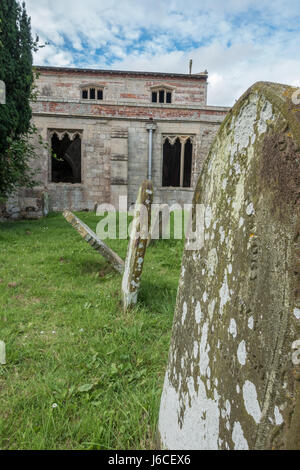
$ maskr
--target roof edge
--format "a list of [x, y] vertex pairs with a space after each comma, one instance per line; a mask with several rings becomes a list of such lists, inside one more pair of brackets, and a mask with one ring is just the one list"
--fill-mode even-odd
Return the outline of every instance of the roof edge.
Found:
[[66, 67], [44, 66], [34, 65], [33, 67], [38, 71], [48, 71], [70, 73], [86, 73], [95, 74], [122, 75], [150, 76], [157, 77], [175, 77], [180, 78], [199, 79], [203, 79], [207, 80], [208, 76], [207, 72], [196, 74], [187, 74], [173, 73], [157, 72], [135, 71], [129, 71], [124, 70], [122, 71], [118, 70], [100, 69], [92, 69], [80, 68]]

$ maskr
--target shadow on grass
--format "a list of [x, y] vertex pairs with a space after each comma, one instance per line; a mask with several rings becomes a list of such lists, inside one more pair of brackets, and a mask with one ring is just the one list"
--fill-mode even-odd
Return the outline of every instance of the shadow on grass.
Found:
[[106, 277], [112, 279], [110, 278], [119, 277], [121, 280], [121, 276], [108, 262], [95, 260], [87, 261], [81, 260], [76, 260], [73, 264], [74, 271], [76, 270], [75, 274], [79, 277], [89, 275], [93, 275], [97, 278], [104, 280]]
[[148, 279], [143, 282], [140, 289], [139, 294], [139, 303], [154, 311], [161, 313], [165, 313], [167, 311], [174, 311], [176, 300], [177, 290], [177, 286], [171, 283], [160, 278], [157, 278], [154, 282]]

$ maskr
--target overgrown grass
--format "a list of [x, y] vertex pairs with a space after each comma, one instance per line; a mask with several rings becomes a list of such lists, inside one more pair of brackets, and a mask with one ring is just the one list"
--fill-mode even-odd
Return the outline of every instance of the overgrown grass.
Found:
[[[146, 257], [138, 307], [124, 315], [121, 304], [121, 276], [114, 272], [101, 256], [92, 250], [66, 222], [60, 214], [51, 215], [39, 221], [28, 221], [0, 224], [0, 339], [5, 341], [7, 349], [7, 366], [0, 366], [0, 449], [154, 449], [160, 399], [166, 366], [183, 246], [183, 241], [160, 241], [149, 247]], [[128, 242], [113, 240], [108, 243], [124, 260]], [[93, 213], [78, 213], [79, 217], [94, 230], [99, 219]]]

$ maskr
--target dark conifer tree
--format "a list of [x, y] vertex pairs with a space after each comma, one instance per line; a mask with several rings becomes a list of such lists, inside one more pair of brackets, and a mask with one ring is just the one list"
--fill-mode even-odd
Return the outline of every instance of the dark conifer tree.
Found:
[[31, 185], [33, 173], [30, 169], [30, 161], [35, 155], [31, 137], [37, 130], [31, 125], [31, 112], [30, 101], [33, 97], [33, 86], [34, 80], [32, 52], [38, 48], [38, 37], [34, 40], [32, 36], [30, 19], [26, 12], [25, 3], [20, 4], [17, 0], [1, 0], [0, 5], [0, 80], [6, 84], [6, 104], [0, 104], [0, 199], [6, 197], [18, 187]]

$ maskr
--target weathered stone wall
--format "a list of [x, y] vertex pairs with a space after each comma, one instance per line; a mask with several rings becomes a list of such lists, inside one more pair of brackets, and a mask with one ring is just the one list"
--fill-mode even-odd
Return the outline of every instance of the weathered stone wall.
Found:
[[[161, 86], [169, 86], [173, 92], [173, 102], [176, 106], [181, 105], [185, 108], [187, 104], [198, 106], [201, 105], [206, 105], [207, 93], [207, 78], [206, 74], [193, 75], [177, 74], [157, 74], [95, 70], [94, 71], [75, 69], [41, 68], [36, 69], [41, 73], [38, 83], [38, 89], [41, 97], [53, 99], [54, 97], [67, 101], [76, 100], [80, 99], [81, 86], [94, 86], [103, 87], [105, 102], [112, 105], [137, 104], [148, 105], [151, 101], [151, 95], [152, 87]], [[162, 108], [161, 104], [155, 104], [158, 108]]]
[[[42, 149], [42, 154], [40, 159], [33, 163], [41, 168], [41, 172], [39, 178], [41, 185], [48, 190], [50, 198], [50, 209], [53, 211], [62, 211], [67, 208], [71, 210], [93, 210], [99, 201], [103, 201], [110, 202], [111, 194], [111, 163], [110, 159], [113, 148], [111, 148], [113, 141], [110, 137], [115, 128], [104, 122], [100, 122], [94, 119], [77, 118], [75, 119], [58, 116], [50, 116], [46, 117], [35, 115], [34, 122], [40, 131], [44, 141], [50, 143], [49, 132], [52, 130], [80, 131], [82, 138], [81, 157], [82, 179], [82, 183], [73, 184], [59, 183], [51, 183], [51, 161], [47, 150]], [[125, 146], [124, 157], [129, 156]]]
[[295, 356], [293, 349], [300, 345], [300, 260], [299, 256], [300, 240], [300, 107], [293, 104], [291, 97], [294, 90], [288, 86], [259, 82], [246, 92], [226, 118], [215, 140], [198, 182], [193, 202], [205, 205], [205, 245], [199, 250], [185, 251], [177, 300], [169, 360], [161, 403], [159, 430], [162, 446], [171, 449], [300, 449], [300, 383], [299, 354]]
[[[40, 94], [37, 102], [32, 104], [33, 120], [45, 142], [50, 143], [50, 134], [53, 130], [74, 132], [79, 131], [82, 138], [82, 182], [74, 184], [58, 183], [51, 183], [51, 159], [47, 150], [39, 148], [40, 158], [31, 165], [40, 170], [37, 190], [49, 192], [50, 210], [54, 211], [73, 210], [93, 210], [96, 204], [105, 203], [117, 204], [119, 196], [128, 196], [128, 206], [135, 203], [140, 184], [148, 175], [148, 134], [147, 127], [150, 119], [154, 119], [157, 126], [153, 140], [153, 179], [156, 202], [167, 203], [191, 203], [194, 188], [202, 165], [207, 155], [209, 146], [229, 108], [211, 107], [206, 105], [207, 76], [204, 74], [196, 76], [173, 74], [147, 74], [127, 72], [120, 73], [49, 68], [39, 68], [40, 76], [37, 83]], [[192, 188], [162, 188], [163, 146], [163, 135], [191, 135], [194, 141], [193, 158]], [[151, 102], [152, 86], [170, 86], [173, 91], [172, 104], [159, 104]], [[104, 101], [81, 100], [81, 85], [104, 86]], [[21, 192], [18, 197], [20, 205], [26, 205]]]
[[21, 218], [28, 219], [37, 219], [49, 214], [49, 193], [42, 188], [35, 188], [33, 189], [23, 189], [11, 196], [7, 202], [0, 204], [0, 221], [5, 221], [9, 219], [16, 220]]

